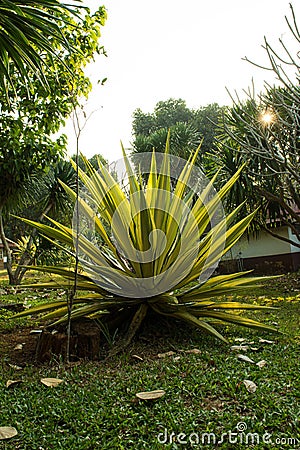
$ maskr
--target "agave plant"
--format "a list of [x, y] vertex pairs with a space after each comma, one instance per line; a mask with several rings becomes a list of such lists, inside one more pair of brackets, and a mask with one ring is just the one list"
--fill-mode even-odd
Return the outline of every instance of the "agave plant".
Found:
[[[77, 205], [74, 215], [73, 227], [67, 227], [50, 218], [53, 227], [23, 219], [27, 223], [37, 228], [42, 235], [78, 258], [80, 266], [79, 273], [72, 268], [52, 266], [33, 268], [41, 271], [61, 276], [62, 280], [33, 285], [40, 288], [69, 288], [76, 278], [77, 294], [74, 299], [71, 314], [71, 320], [83, 318], [97, 319], [109, 325], [112, 319], [128, 320], [128, 343], [150, 309], [159, 314], [188, 322], [226, 341], [217, 329], [217, 324], [231, 323], [254, 328], [276, 331], [270, 327], [261, 323], [241, 316], [241, 310], [265, 308], [261, 306], [225, 300], [225, 296], [242, 289], [255, 287], [263, 278], [250, 276], [248, 272], [210, 276], [221, 258], [237, 241], [247, 228], [255, 212], [239, 221], [234, 220], [242, 206], [240, 205], [225, 218], [220, 203], [237, 179], [241, 169], [216, 193], [213, 187], [214, 179], [199, 191], [194, 169], [198, 150], [182, 166], [176, 177], [170, 171], [175, 158], [169, 156], [167, 141], [165, 154], [153, 153], [147, 178], [132, 167], [129, 159], [123, 151], [127, 176], [126, 183], [118, 181], [100, 161], [98, 172], [85, 160], [87, 171], [77, 169], [85, 190], [78, 199], [73, 190], [62, 183], [64, 188]], [[29, 309], [17, 315], [43, 313], [46, 320], [51, 320], [53, 325], [68, 321], [68, 300], [60, 300]], [[197, 189], [191, 190], [191, 179], [196, 180]]]

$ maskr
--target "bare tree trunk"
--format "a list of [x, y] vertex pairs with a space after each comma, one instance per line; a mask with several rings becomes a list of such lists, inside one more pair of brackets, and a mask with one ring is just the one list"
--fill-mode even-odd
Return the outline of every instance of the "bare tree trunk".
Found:
[[[7, 256], [7, 270], [9, 278], [9, 285], [19, 285], [21, 282], [27, 270], [28, 270], [26, 266], [31, 265], [35, 257], [29, 253], [30, 252], [25, 251], [17, 265], [17, 266], [14, 272], [11, 264], [13, 263], [12, 252], [9, 246], [5, 233], [3, 221], [3, 217], [2, 208], [0, 208], [0, 236], [6, 252]], [[54, 205], [51, 202], [42, 213], [37, 221], [42, 222], [45, 217]], [[34, 237], [37, 232], [34, 228], [31, 233], [30, 238], [28, 242], [28, 249], [32, 245]]]
[[[27, 270], [28, 270], [26, 266], [28, 266], [32, 264], [34, 260], [34, 255], [31, 255], [30, 252], [25, 251], [21, 257], [16, 268], [14, 275], [15, 283], [13, 284], [20, 284]], [[42, 222], [45, 217], [51, 209], [53, 206], [53, 202], [51, 202], [42, 213], [38, 219], [38, 222]], [[32, 231], [27, 245], [29, 250], [33, 242], [33, 240], [36, 234], [37, 234], [37, 230], [34, 228]]]
[[14, 273], [12, 267], [12, 252], [9, 246], [5, 233], [3, 221], [3, 209], [1, 206], [0, 211], [0, 235], [2, 243], [3, 243], [7, 258], [7, 263], [6, 268], [8, 273], [9, 279], [9, 283], [13, 285], [16, 284], [15, 281]]

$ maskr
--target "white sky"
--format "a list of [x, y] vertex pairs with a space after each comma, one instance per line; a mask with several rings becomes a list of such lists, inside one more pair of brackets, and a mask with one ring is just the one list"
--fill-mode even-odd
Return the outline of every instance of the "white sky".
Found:
[[[101, 42], [105, 47], [109, 57], [101, 57], [87, 69], [87, 73], [95, 83], [86, 108], [87, 115], [95, 111], [87, 122], [80, 140], [80, 150], [89, 157], [99, 152], [111, 162], [121, 157], [120, 139], [126, 147], [130, 146], [131, 136], [132, 112], [139, 107], [145, 112], [151, 112], [158, 101], [172, 97], [185, 99], [189, 108], [197, 108], [215, 102], [221, 105], [232, 103], [225, 87], [232, 92], [236, 89], [239, 94], [250, 85], [252, 76], [258, 91], [262, 89], [264, 80], [269, 74], [242, 60], [244, 56], [257, 62], [266, 62], [266, 55], [261, 47], [265, 34], [271, 44], [277, 45], [278, 38], [289, 39], [289, 32], [283, 16], [291, 17], [289, 5], [290, 0], [154, 0], [150, 1], [134, 0], [84, 0], [83, 2], [93, 10], [103, 3], [108, 10], [108, 19], [102, 31]], [[75, 153], [75, 141], [71, 123], [65, 128], [69, 138], [69, 150], [71, 154]], [[109, 78], [104, 86], [97, 85], [96, 81], [105, 77]], [[294, 0], [294, 10], [298, 13], [298, 0]]]

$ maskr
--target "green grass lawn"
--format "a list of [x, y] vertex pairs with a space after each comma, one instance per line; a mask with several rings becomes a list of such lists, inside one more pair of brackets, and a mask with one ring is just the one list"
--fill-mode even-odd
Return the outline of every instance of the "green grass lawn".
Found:
[[[162, 319], [157, 323], [152, 319], [146, 323], [134, 342], [126, 353], [104, 361], [74, 363], [66, 366], [58, 358], [45, 365], [25, 365], [20, 371], [13, 368], [15, 350], [0, 352], [0, 426], [11, 426], [17, 429], [18, 435], [10, 440], [0, 440], [0, 449], [56, 450], [173, 449], [208, 448], [215, 449], [300, 449], [299, 396], [300, 291], [291, 280], [292, 276], [282, 281], [277, 281], [253, 295], [248, 292], [241, 296], [249, 301], [278, 306], [278, 310], [261, 313], [252, 313], [252, 317], [262, 319], [267, 323], [279, 323], [279, 329], [286, 334], [269, 334], [233, 327], [224, 328], [223, 332], [230, 342], [228, 346], [207, 335], [176, 322]], [[19, 332], [29, 323], [29, 319], [16, 322], [8, 321], [9, 313], [5, 312], [0, 321], [0, 334], [7, 337]], [[137, 392], [164, 389], [165, 395], [156, 401], [141, 401], [136, 396]], [[3, 294], [0, 301], [37, 301], [35, 293]], [[47, 387], [39, 381], [45, 377], [63, 378], [64, 382], [54, 388]], [[248, 392], [243, 380], [251, 380], [257, 387], [256, 392]], [[7, 389], [6, 381], [19, 379], [23, 382]], [[232, 350], [231, 345], [248, 346], [248, 350]], [[248, 362], [238, 358], [241, 353], [255, 362]], [[254, 363], [266, 360], [266, 365], [261, 368]], [[259, 342], [261, 338], [273, 342]]]

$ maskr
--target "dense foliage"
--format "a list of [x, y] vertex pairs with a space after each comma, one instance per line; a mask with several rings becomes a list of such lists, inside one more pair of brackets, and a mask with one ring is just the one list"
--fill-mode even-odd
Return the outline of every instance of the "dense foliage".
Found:
[[[84, 13], [80, 18], [75, 20], [73, 16], [67, 12], [61, 12], [55, 24], [60, 26], [60, 33], [68, 46], [62, 46], [60, 41], [55, 34], [47, 37], [52, 48], [56, 52], [57, 58], [53, 58], [53, 54], [45, 53], [42, 45], [37, 50], [43, 58], [43, 73], [47, 81], [47, 89], [40, 81], [39, 75], [28, 66], [27, 71], [27, 76], [30, 80], [30, 84], [24, 84], [23, 80], [19, 75], [19, 69], [11, 63], [10, 70], [10, 78], [13, 82], [5, 89], [0, 89], [1, 114], [0, 119], [0, 231], [1, 239], [4, 244], [8, 259], [8, 269], [11, 282], [16, 283], [20, 280], [14, 276], [11, 266], [12, 262], [10, 249], [6, 240], [5, 231], [9, 213], [17, 207], [23, 210], [34, 202], [38, 202], [37, 196], [42, 193], [41, 188], [31, 189], [35, 181], [39, 183], [41, 179], [46, 182], [44, 175], [52, 167], [56, 165], [66, 149], [66, 137], [62, 135], [58, 137], [54, 137], [69, 115], [79, 103], [82, 96], [87, 96], [91, 89], [91, 82], [84, 72], [84, 68], [88, 62], [93, 60], [95, 53], [103, 53], [103, 47], [99, 46], [100, 28], [105, 24], [106, 14], [105, 8], [101, 7], [94, 14]], [[48, 179], [51, 175], [51, 170]]]
[[161, 101], [156, 104], [153, 113], [143, 113], [141, 109], [136, 109], [133, 114], [133, 151], [137, 153], [148, 152], [154, 149], [159, 152], [163, 152], [168, 132], [171, 129], [171, 136], [170, 149], [171, 153], [183, 158], [188, 159], [192, 151], [201, 143], [201, 150], [198, 157], [197, 164], [204, 165], [209, 162], [205, 157], [214, 147], [217, 129], [217, 125], [224, 108], [215, 103], [195, 110], [187, 108], [185, 100], [172, 98], [165, 101]]

